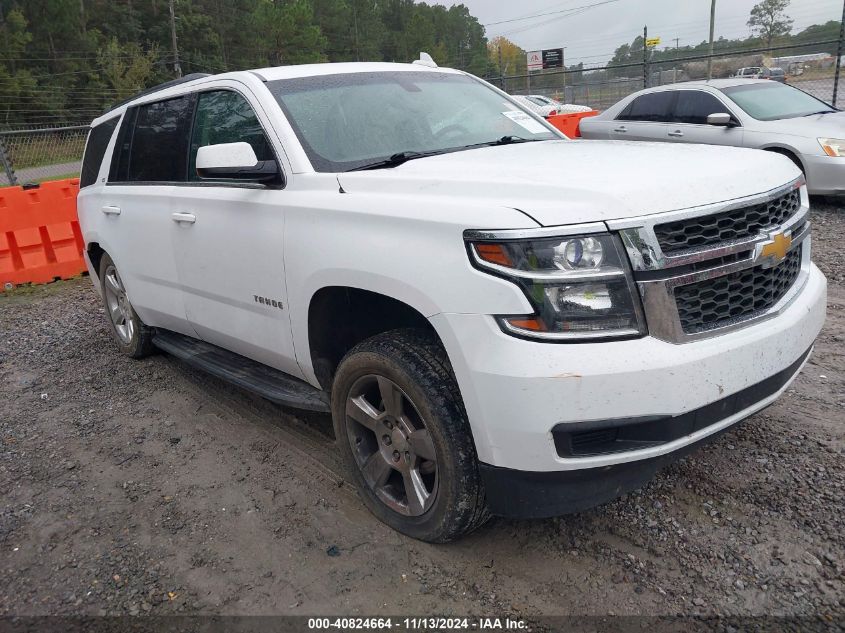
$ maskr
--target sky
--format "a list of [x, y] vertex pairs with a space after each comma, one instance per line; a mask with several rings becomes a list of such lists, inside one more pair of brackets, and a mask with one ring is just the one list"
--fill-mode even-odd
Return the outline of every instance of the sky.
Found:
[[[631, 42], [647, 26], [649, 37], [661, 37], [660, 48], [673, 47], [678, 37], [680, 46], [697, 44], [709, 38], [710, 0], [568, 0], [555, 2], [551, 0], [439, 0], [445, 5], [464, 3], [485, 27], [489, 39], [502, 34], [527, 51], [566, 46], [565, 55], [567, 65], [581, 61], [586, 65], [606, 62], [620, 44]], [[751, 9], [759, 0], [716, 0], [716, 37], [734, 38], [749, 36], [749, 30], [746, 25]], [[844, 0], [792, 0], [786, 12], [794, 19], [793, 33], [813, 24], [841, 19]], [[514, 20], [538, 14], [551, 14], [530, 19]]]

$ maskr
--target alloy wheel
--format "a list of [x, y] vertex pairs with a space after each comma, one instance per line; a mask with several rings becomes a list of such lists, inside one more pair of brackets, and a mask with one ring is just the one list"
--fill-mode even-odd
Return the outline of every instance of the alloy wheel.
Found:
[[432, 438], [415, 404], [397, 384], [383, 376], [367, 375], [358, 379], [351, 388], [346, 402], [347, 434], [355, 460], [369, 488], [387, 506], [398, 513], [408, 516], [420, 516], [431, 508], [436, 498], [438, 486], [438, 469], [437, 458]]
[[122, 343], [127, 344], [131, 342], [136, 328], [133, 313], [120, 277], [114, 265], [109, 265], [106, 269], [104, 277], [104, 292], [106, 305], [111, 321], [118, 336]]

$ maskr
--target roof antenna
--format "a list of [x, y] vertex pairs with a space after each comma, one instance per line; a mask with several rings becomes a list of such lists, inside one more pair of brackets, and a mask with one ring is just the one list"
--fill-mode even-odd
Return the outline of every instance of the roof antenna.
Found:
[[437, 64], [429, 54], [425, 52], [421, 52], [419, 59], [414, 61], [413, 64], [420, 65], [432, 68], [438, 68]]

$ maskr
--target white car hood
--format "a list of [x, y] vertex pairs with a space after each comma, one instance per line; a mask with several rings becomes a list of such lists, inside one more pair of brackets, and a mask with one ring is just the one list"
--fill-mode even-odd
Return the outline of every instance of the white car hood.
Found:
[[468, 205], [497, 205], [521, 210], [545, 226], [626, 218], [725, 201], [764, 192], [788, 183], [801, 174], [790, 160], [777, 154], [748, 149], [699, 145], [592, 140], [535, 142], [457, 152], [410, 161], [396, 168], [340, 173], [338, 179], [344, 191], [351, 194], [406, 196], [413, 200], [444, 198], [452, 204], [463, 198]]

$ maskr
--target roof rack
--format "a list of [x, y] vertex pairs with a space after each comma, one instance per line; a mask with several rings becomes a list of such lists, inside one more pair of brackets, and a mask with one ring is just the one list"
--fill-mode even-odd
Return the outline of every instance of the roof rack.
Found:
[[195, 80], [211, 76], [211, 73], [191, 73], [180, 78], [174, 79], [154, 86], [141, 91], [132, 96], [121, 101], [110, 107], [106, 112], [109, 112], [126, 104], [138, 98], [175, 86]]

